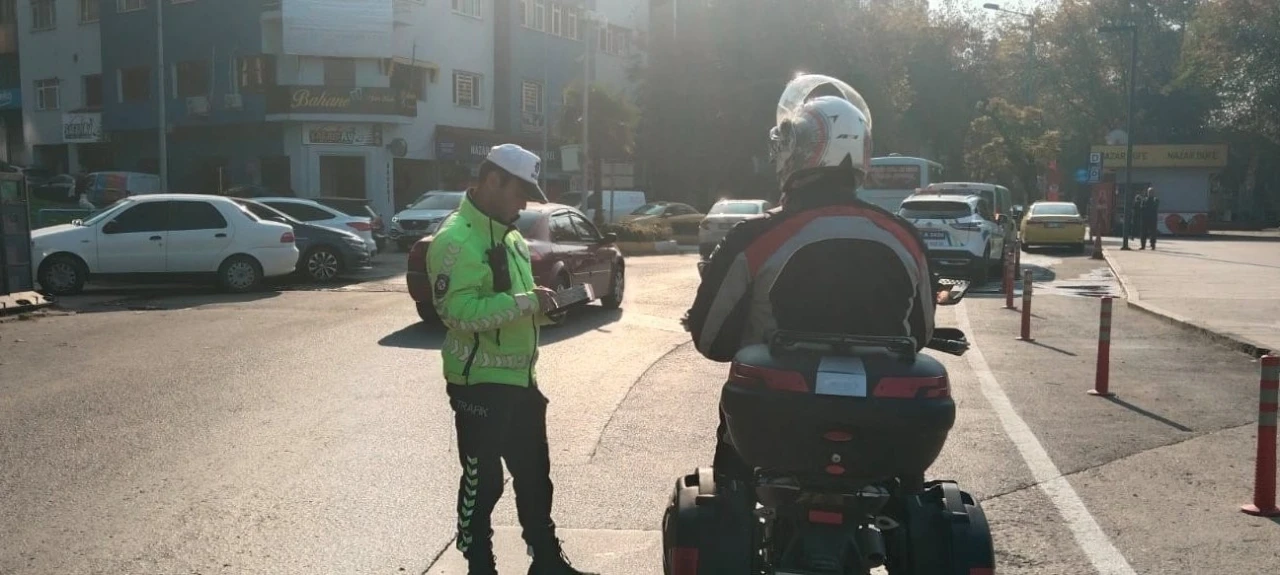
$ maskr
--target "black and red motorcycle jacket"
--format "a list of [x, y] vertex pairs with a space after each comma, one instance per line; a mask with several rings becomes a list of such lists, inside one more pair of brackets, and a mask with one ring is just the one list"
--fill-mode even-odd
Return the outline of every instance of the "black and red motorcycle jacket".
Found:
[[683, 319], [700, 353], [711, 360], [728, 363], [743, 346], [766, 342], [773, 330], [783, 330], [875, 336], [907, 336], [915, 340], [917, 352], [928, 343], [933, 331], [936, 282], [929, 269], [925, 245], [915, 227], [906, 220], [859, 199], [848, 184], [825, 182], [790, 193], [785, 205], [734, 226], [719, 245], [706, 265], [694, 304]]

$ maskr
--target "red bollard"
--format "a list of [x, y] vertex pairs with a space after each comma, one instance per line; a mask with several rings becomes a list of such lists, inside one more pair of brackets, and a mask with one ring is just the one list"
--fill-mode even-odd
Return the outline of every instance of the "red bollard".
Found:
[[1094, 246], [1093, 253], [1090, 259], [1099, 260], [1105, 259], [1102, 252], [1102, 247], [1101, 236], [1094, 236]]
[[1087, 391], [1091, 395], [1106, 397], [1113, 397], [1113, 393], [1109, 392], [1109, 346], [1111, 338], [1111, 330], [1113, 298], [1109, 296], [1104, 296], [1101, 301], [1100, 324], [1095, 382], [1095, 389]]
[[1023, 272], [1023, 290], [1021, 324], [1021, 334], [1018, 339], [1022, 341], [1034, 342], [1030, 335], [1031, 305], [1033, 288], [1032, 277], [1032, 273], [1029, 269]]
[[1245, 505], [1241, 508], [1244, 513], [1255, 516], [1270, 517], [1280, 516], [1280, 509], [1276, 505], [1277, 396], [1280, 391], [1280, 356], [1269, 354], [1261, 358], [1261, 371], [1259, 415], [1254, 494], [1252, 504]]
[[1014, 303], [1014, 288], [1015, 280], [1014, 261], [1012, 254], [1006, 254], [1004, 269], [1005, 309], [1015, 309]]

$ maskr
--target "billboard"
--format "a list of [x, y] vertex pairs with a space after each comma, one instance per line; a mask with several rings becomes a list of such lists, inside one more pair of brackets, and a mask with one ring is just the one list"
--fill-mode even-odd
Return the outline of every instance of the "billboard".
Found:
[[327, 57], [372, 58], [389, 58], [393, 56], [393, 0], [282, 0], [283, 52], [287, 54]]

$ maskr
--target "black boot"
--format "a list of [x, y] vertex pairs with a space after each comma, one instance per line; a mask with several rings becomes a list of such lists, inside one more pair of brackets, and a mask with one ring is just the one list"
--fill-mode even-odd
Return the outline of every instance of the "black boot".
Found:
[[464, 555], [468, 563], [468, 575], [497, 575], [496, 562], [493, 552], [490, 548], [474, 548]]
[[598, 575], [598, 574], [582, 571], [573, 567], [568, 560], [561, 547], [558, 539], [553, 539], [548, 544], [533, 548], [533, 559], [527, 575]]

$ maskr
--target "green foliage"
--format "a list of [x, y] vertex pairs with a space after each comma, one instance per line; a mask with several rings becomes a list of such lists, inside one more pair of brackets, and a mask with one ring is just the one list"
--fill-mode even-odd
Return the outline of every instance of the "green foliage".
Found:
[[602, 233], [617, 233], [618, 241], [627, 242], [653, 242], [670, 240], [673, 236], [671, 228], [660, 224], [634, 223], [625, 223], [621, 224], [608, 224], [601, 227]]

